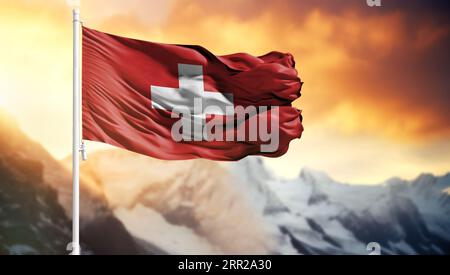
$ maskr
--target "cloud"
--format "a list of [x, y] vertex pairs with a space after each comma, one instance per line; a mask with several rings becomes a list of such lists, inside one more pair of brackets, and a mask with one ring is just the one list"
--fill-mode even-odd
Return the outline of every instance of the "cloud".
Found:
[[[81, 2], [81, 16], [85, 26], [120, 35], [165, 43], [200, 44], [218, 55], [244, 51], [258, 56], [273, 50], [294, 53], [299, 73], [305, 83], [302, 97], [294, 104], [303, 110], [305, 131], [302, 140], [295, 141], [287, 156], [280, 159], [286, 169], [291, 169], [292, 164], [308, 160], [305, 165], [329, 171], [334, 175], [347, 170], [322, 160], [323, 151], [318, 152], [313, 139], [336, 148], [342, 145], [343, 151], [329, 149], [335, 163], [361, 163], [361, 157], [372, 157], [372, 151], [385, 152], [394, 148], [385, 143], [407, 147], [400, 152], [390, 154], [400, 163], [417, 157], [431, 164], [440, 159], [440, 165], [426, 166], [433, 172], [442, 172], [450, 160], [439, 155], [450, 136], [449, 85], [450, 38], [449, 1], [384, 0], [382, 8], [368, 8], [364, 0], [335, 1], [331, 0], [234, 0], [220, 1], [156, 0], [142, 1], [97, 0]], [[71, 152], [71, 50], [72, 42], [71, 13], [64, 0], [41, 1], [35, 0], [0, 1], [2, 8], [0, 12], [0, 34], [5, 38], [1, 45], [0, 84], [1, 89], [0, 104], [15, 116], [24, 130], [58, 157], [63, 157]], [[390, 177], [398, 165], [389, 170], [379, 153], [369, 167], [380, 166], [376, 173], [360, 168], [369, 177]], [[356, 151], [368, 148], [362, 137], [370, 139], [370, 152], [363, 156]], [[422, 171], [424, 162], [418, 163], [408, 171]], [[434, 150], [419, 149], [426, 145]], [[342, 151], [350, 153], [338, 157]]]
[[336, 125], [329, 125], [350, 134], [369, 133], [400, 141], [419, 142], [432, 138], [447, 138], [450, 134], [450, 112], [447, 104], [450, 99], [448, 74], [450, 61], [448, 51], [450, 40], [448, 19], [442, 16], [442, 9], [449, 6], [443, 1], [438, 1], [433, 5], [424, 5], [422, 1], [387, 1], [381, 9], [369, 8], [363, 1], [267, 1], [177, 1], [165, 24], [160, 26], [165, 32], [159, 36], [163, 41], [201, 44], [219, 54], [245, 50], [258, 55], [271, 50], [291, 51], [296, 57], [299, 71], [305, 82], [304, 97], [296, 104], [305, 110], [305, 118], [311, 122], [336, 121]]

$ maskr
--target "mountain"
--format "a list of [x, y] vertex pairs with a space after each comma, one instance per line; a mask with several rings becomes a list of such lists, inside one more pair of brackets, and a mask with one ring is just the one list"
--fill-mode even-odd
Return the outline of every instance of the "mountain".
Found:
[[[0, 111], [0, 254], [68, 254], [66, 247], [71, 240], [71, 174], [60, 162], [56, 160], [39, 144], [31, 140], [21, 132], [19, 127], [10, 116]], [[83, 250], [88, 253], [108, 254], [129, 253], [137, 254], [149, 253], [144, 247], [149, 245], [131, 236], [126, 230], [124, 226], [112, 213], [102, 191], [87, 180], [82, 179], [81, 183], [80, 236]]]
[[269, 252], [271, 245], [271, 238], [264, 228], [262, 216], [256, 214], [251, 203], [246, 197], [246, 193], [237, 181], [233, 180], [227, 168], [216, 162], [201, 159], [182, 161], [166, 161], [158, 160], [123, 150], [110, 150], [91, 153], [88, 161], [83, 163], [81, 169], [82, 173], [92, 179], [97, 186], [102, 186], [111, 209], [131, 234], [154, 245], [171, 254], [245, 254], [264, 254]]
[[226, 164], [204, 160], [172, 161], [162, 161], [122, 150], [109, 150], [91, 153], [89, 161], [82, 164], [82, 173], [90, 177], [103, 190], [113, 212], [131, 234], [171, 254], [368, 254], [367, 248], [369, 243], [376, 242], [380, 245], [382, 254], [448, 254], [450, 250], [448, 233], [450, 228], [450, 211], [449, 200], [450, 174], [440, 177], [424, 174], [410, 182], [396, 178], [379, 185], [352, 185], [336, 182], [324, 173], [304, 168], [297, 179], [287, 180], [276, 177], [264, 166], [262, 158], [248, 157], [238, 162]]
[[324, 254], [367, 254], [366, 245], [374, 241], [380, 244], [382, 254], [450, 254], [450, 199], [448, 191], [450, 187], [450, 174], [440, 177], [424, 173], [411, 182], [395, 178], [391, 179], [380, 185], [371, 186], [365, 185], [352, 185], [336, 182], [323, 173], [304, 168], [297, 179], [289, 180], [277, 179], [265, 168], [260, 158], [246, 158], [242, 163], [234, 164], [231, 169], [236, 178], [240, 178], [261, 205], [261, 211], [267, 222], [279, 229], [274, 234], [279, 241], [277, 253]]
[[[297, 178], [288, 180], [277, 177], [265, 167], [262, 157], [248, 157], [238, 162], [226, 163], [203, 160], [173, 161], [158, 160], [124, 150], [115, 150], [90, 152], [88, 161], [81, 164], [81, 232], [82, 252], [89, 254], [368, 254], [368, 243], [379, 243], [382, 254], [450, 254], [450, 204], [449, 200], [450, 174], [439, 177], [424, 173], [412, 181], [393, 178], [380, 185], [353, 185], [337, 182], [324, 173], [304, 168]], [[0, 111], [0, 254], [67, 254], [66, 247], [71, 238], [71, 185], [70, 160], [57, 161], [39, 144], [29, 139], [11, 119]]]
[[38, 253], [49, 254], [61, 254], [65, 252], [66, 246], [71, 237], [70, 222], [57, 200], [57, 193], [50, 187], [44, 185], [42, 171], [43, 171], [41, 163], [14, 155], [5, 157], [3, 154], [0, 158], [0, 200], [1, 204], [0, 213], [0, 254], [34, 254]]

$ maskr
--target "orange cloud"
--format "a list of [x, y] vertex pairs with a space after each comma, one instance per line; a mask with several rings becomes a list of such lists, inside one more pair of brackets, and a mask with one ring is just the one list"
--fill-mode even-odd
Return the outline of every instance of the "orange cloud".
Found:
[[[432, 171], [444, 171], [450, 159], [438, 156], [450, 134], [449, 81], [450, 47], [449, 22], [442, 6], [429, 7], [416, 0], [407, 1], [390, 0], [380, 9], [369, 8], [360, 0], [337, 1], [315, 0], [234, 0], [220, 1], [198, 0], [194, 1], [182, 0], [98, 0], [82, 1], [81, 10], [84, 25], [123, 36], [168, 43], [200, 44], [218, 55], [244, 51], [258, 56], [274, 50], [294, 53], [299, 73], [305, 83], [302, 96], [294, 105], [303, 110], [305, 130], [302, 140], [294, 144], [280, 166], [290, 170], [292, 161], [307, 160], [311, 166], [342, 175], [356, 162], [360, 163], [362, 158], [371, 158], [370, 169], [361, 171], [379, 176], [394, 174], [396, 168], [417, 172], [426, 168]], [[71, 14], [64, 0], [39, 1], [27, 0], [8, 1], [0, 0], [2, 7], [0, 11], [0, 35], [5, 38], [0, 50], [0, 104], [16, 117], [24, 129], [59, 157], [70, 153], [71, 109]], [[394, 166], [384, 174], [383, 154], [387, 144], [402, 144], [402, 153], [396, 152], [395, 159], [397, 163], [417, 157], [424, 161], [401, 167]], [[334, 155], [326, 161], [322, 159], [323, 154]], [[428, 145], [434, 147], [428, 154], [424, 153]], [[370, 170], [379, 166], [381, 170]], [[371, 139], [369, 143], [362, 137]]]
[[[449, 41], [447, 25], [438, 24], [427, 18], [417, 18], [421, 22], [413, 25], [409, 22], [411, 15], [404, 11], [397, 10], [371, 14], [364, 10], [350, 7], [338, 13], [331, 13], [320, 6], [299, 13], [298, 17], [286, 12], [287, 7], [276, 1], [271, 4], [264, 1], [265, 10], [256, 10], [257, 4], [237, 0], [226, 3], [210, 4], [201, 1], [177, 2], [167, 21], [158, 28], [165, 30], [155, 37], [162, 41], [204, 45], [217, 54], [222, 54], [244, 50], [254, 54], [262, 54], [273, 49], [292, 52], [296, 56], [299, 72], [306, 83], [304, 87], [304, 97], [295, 104], [304, 110], [305, 118], [313, 123], [340, 121], [330, 126], [349, 134], [368, 133], [400, 141], [419, 142], [431, 138], [446, 139], [450, 133], [450, 113], [446, 105], [450, 96], [445, 92], [449, 83], [446, 73], [448, 69], [448, 55], [445, 51], [439, 52]], [[240, 4], [244, 6], [238, 14], [233, 13]], [[300, 7], [296, 3], [287, 1], [293, 6]]]

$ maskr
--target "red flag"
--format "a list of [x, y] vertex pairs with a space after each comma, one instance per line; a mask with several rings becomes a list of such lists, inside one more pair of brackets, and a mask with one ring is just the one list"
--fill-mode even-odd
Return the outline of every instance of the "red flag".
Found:
[[102, 142], [161, 159], [179, 159], [206, 158], [216, 160], [236, 160], [249, 155], [279, 156], [285, 153], [291, 140], [300, 137], [303, 130], [300, 112], [291, 106], [291, 102], [300, 96], [301, 82], [294, 67], [295, 63], [292, 55], [274, 52], [258, 57], [242, 53], [222, 56], [216, 56], [200, 46], [174, 45], [148, 42], [111, 35], [83, 27], [82, 58], [82, 107], [83, 139]]

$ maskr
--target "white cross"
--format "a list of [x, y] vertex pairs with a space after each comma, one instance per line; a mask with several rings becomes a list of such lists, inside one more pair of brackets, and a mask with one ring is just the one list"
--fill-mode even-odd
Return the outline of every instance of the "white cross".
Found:
[[[181, 107], [185, 108], [194, 116], [199, 116], [204, 119], [208, 114], [221, 115], [228, 115], [233, 114], [233, 94], [227, 93], [205, 91], [204, 89], [202, 65], [178, 64], [179, 84], [179, 88], [175, 88], [156, 86], [150, 86], [151, 92], [152, 108], [161, 109], [172, 111], [176, 107]], [[202, 104], [200, 110], [194, 108], [195, 102], [198, 102], [199, 99]]]

